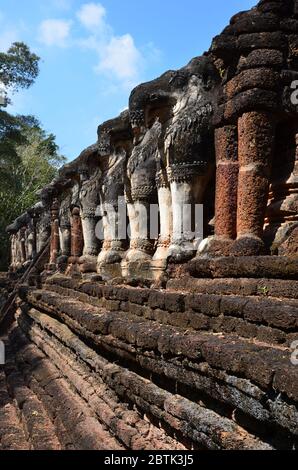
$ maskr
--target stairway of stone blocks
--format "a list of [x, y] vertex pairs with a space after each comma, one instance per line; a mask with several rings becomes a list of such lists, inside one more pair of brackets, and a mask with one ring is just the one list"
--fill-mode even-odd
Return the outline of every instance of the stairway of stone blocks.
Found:
[[[81, 152], [77, 159], [63, 167], [56, 178], [40, 192], [40, 201], [19, 217], [7, 228], [11, 243], [11, 262], [7, 276], [0, 274], [0, 339], [5, 347], [5, 365], [0, 366], [0, 449], [166, 449], [298, 449], [298, 129], [297, 108], [298, 38], [298, 0], [261, 0], [253, 10], [236, 14], [222, 33], [215, 37], [208, 52], [176, 71], [170, 70], [158, 78], [134, 88], [129, 98], [129, 109], [98, 127], [98, 141]], [[203, 241], [194, 244], [194, 235], [190, 229], [181, 231], [180, 209], [189, 206], [188, 226], [196, 227], [195, 208], [204, 205], [202, 223]], [[126, 203], [125, 224], [130, 226], [129, 238], [118, 235], [122, 208]], [[155, 235], [149, 229], [152, 205], [158, 206], [159, 216]], [[98, 237], [97, 228], [101, 221], [102, 237]]]
[[[7, 338], [9, 346], [7, 363], [1, 374], [1, 417], [0, 444], [2, 448], [69, 449], [291, 449], [297, 445], [297, 367], [291, 363], [291, 344], [297, 336], [297, 280], [272, 277], [218, 278], [180, 276], [169, 281], [166, 289], [153, 289], [103, 283], [92, 279], [75, 279], [59, 274], [47, 279], [41, 289], [21, 287], [16, 318]], [[268, 263], [258, 275], [283, 275], [278, 266]], [[207, 266], [196, 267], [194, 262], [190, 270], [194, 276], [208, 271]], [[288, 262], [287, 277], [295, 277], [296, 263]], [[223, 261], [212, 271], [218, 274], [229, 269]]]

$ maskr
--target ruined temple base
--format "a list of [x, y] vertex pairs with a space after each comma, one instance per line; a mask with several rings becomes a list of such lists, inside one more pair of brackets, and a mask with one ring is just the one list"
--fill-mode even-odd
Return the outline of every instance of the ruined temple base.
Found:
[[[298, 258], [274, 256], [246, 256], [244, 257], [223, 257], [211, 258], [197, 257], [188, 263], [187, 268], [188, 273], [196, 278], [265, 278], [288, 279], [298, 279]], [[175, 273], [172, 269], [172, 277], [175, 277]]]
[[158, 282], [164, 275], [166, 268], [166, 262], [149, 260], [148, 261], [132, 262], [128, 263], [124, 261], [121, 265], [122, 269], [122, 276], [127, 279], [131, 281], [150, 282]]
[[101, 265], [97, 267], [97, 271], [104, 281], [109, 281], [113, 279], [118, 279], [122, 278], [122, 271], [121, 264], [119, 263], [115, 263], [113, 264], [101, 264]]
[[95, 273], [97, 269], [97, 257], [95, 256], [85, 256], [81, 258], [79, 264], [79, 271], [82, 273], [90, 273], [94, 272]]
[[[209, 277], [192, 277], [188, 271], [190, 264], [171, 268], [178, 275], [167, 281], [166, 289], [109, 285], [98, 279], [99, 275], [86, 274], [79, 278], [56, 274], [45, 281], [42, 288], [28, 287], [20, 289], [16, 319], [7, 338], [7, 365], [0, 373], [0, 392], [7, 406], [0, 408], [0, 448], [37, 449], [129, 449], [133, 450], [234, 449], [292, 449], [298, 445], [298, 411], [297, 366], [291, 363], [291, 343], [297, 339], [297, 302], [298, 292], [294, 261], [273, 259], [271, 263], [265, 258], [261, 260], [246, 259], [246, 275], [251, 277], [229, 277], [242, 260], [220, 259], [211, 261], [223, 270], [214, 272], [214, 264], [209, 264]], [[288, 267], [288, 278], [275, 278], [283, 265]], [[6, 431], [8, 427], [15, 433], [10, 441]], [[260, 275], [267, 278], [252, 277], [252, 269]], [[32, 414], [32, 405], [39, 415]]]

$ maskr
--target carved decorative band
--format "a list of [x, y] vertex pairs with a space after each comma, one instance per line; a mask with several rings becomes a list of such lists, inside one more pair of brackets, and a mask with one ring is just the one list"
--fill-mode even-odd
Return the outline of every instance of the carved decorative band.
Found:
[[38, 224], [36, 228], [37, 230], [37, 232], [41, 232], [50, 231], [51, 224], [50, 223], [50, 222], [49, 222], [42, 224]]
[[[109, 206], [113, 206], [113, 208], [116, 212], [118, 208], [118, 206], [124, 205], [122, 206], [126, 206], [125, 205], [121, 203], [121, 200], [111, 199], [108, 198], [108, 196], [105, 200], [105, 204], [108, 204]], [[122, 196], [120, 197], [125, 197], [123, 196]]]
[[169, 247], [171, 242], [170, 238], [160, 238], [158, 241], [157, 247], [160, 248], [167, 248]]
[[130, 119], [132, 126], [140, 127], [144, 122], [145, 120], [144, 116], [144, 112], [145, 111], [141, 110], [130, 111]]
[[158, 171], [156, 175], [156, 184], [158, 189], [163, 187], [167, 187], [169, 186], [167, 177], [163, 171]]
[[153, 196], [155, 191], [156, 191], [156, 187], [153, 183], [152, 185], [146, 185], [135, 187], [132, 188], [131, 193], [133, 201], [142, 200], [146, 200]]
[[65, 222], [61, 223], [60, 221], [60, 229], [63, 230], [70, 230], [71, 226], [70, 222]]
[[84, 251], [84, 256], [97, 256], [98, 254], [98, 249], [90, 247], [91, 248], [89, 248], [85, 250]]
[[110, 249], [111, 247], [111, 240], [105, 240], [102, 245], [102, 250], [106, 251]]
[[172, 244], [180, 246], [186, 243], [189, 243], [194, 241], [194, 233], [190, 231], [191, 232], [184, 231], [180, 238], [174, 237], [172, 238], [171, 243]]
[[170, 166], [167, 170], [168, 177], [170, 182], [187, 182], [191, 181], [194, 176], [204, 175], [207, 167], [207, 163], [202, 161], [202, 162], [187, 163], [175, 164]]
[[119, 251], [124, 251], [123, 242], [122, 240], [117, 239], [113, 239], [111, 240], [105, 240], [103, 244], [102, 249], [106, 251], [108, 250]]
[[130, 243], [130, 249], [134, 249], [143, 251], [148, 254], [152, 255], [154, 252], [154, 247], [153, 243], [149, 240], [143, 239], [132, 239]]
[[81, 219], [95, 218], [96, 216], [96, 207], [91, 207], [93, 208], [87, 208], [82, 210], [81, 213]]

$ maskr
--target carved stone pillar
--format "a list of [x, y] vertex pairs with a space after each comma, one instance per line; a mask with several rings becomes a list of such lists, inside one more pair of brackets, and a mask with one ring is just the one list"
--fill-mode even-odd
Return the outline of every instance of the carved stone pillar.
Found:
[[17, 242], [16, 235], [17, 234], [13, 233], [10, 238], [10, 247], [11, 251], [10, 266], [10, 271], [14, 271], [17, 263], [17, 248], [16, 244]]
[[[69, 259], [69, 265], [72, 265], [73, 269], [79, 263], [79, 259], [82, 255], [84, 244], [81, 219], [80, 214], [80, 210], [77, 206], [72, 209], [71, 226], [71, 255]], [[68, 272], [72, 272], [69, 269]]]
[[126, 209], [121, 202], [118, 208], [118, 203], [106, 202], [101, 206], [104, 241], [97, 262], [99, 270], [101, 266], [102, 266], [121, 262], [125, 254], [125, 240], [121, 238], [121, 234], [119, 234], [120, 211], [124, 211], [121, 216], [125, 216]]
[[274, 149], [275, 135], [275, 127], [272, 116], [268, 113], [264, 112], [250, 112], [242, 115], [238, 122], [238, 150], [239, 168], [238, 191], [237, 220], [237, 240], [234, 244], [231, 253], [237, 255], [257, 255], [262, 253], [264, 249], [263, 236], [263, 229], [268, 196], [272, 158]]
[[15, 267], [16, 269], [20, 269], [22, 265], [22, 243], [22, 239], [21, 230], [18, 230], [17, 234], [16, 232], [16, 262]]
[[36, 223], [36, 247], [37, 253], [41, 252], [46, 245], [48, 241], [51, 234], [51, 218], [49, 209], [45, 208], [44, 209], [41, 213]]
[[150, 202], [144, 199], [143, 200], [139, 198], [134, 200], [134, 202], [127, 204], [130, 227], [130, 248], [126, 255], [126, 261], [129, 262], [150, 261], [154, 252], [154, 242], [150, 238]]
[[125, 258], [127, 262], [150, 261], [154, 252], [154, 241], [150, 239], [150, 204], [153, 200], [155, 189], [155, 184], [152, 180], [152, 184], [141, 187], [133, 186], [132, 195], [132, 199], [128, 200], [127, 209], [129, 221], [130, 233], [130, 246]]
[[83, 272], [90, 271], [96, 272], [96, 267], [97, 257], [99, 249], [99, 242], [96, 236], [96, 232], [97, 218], [95, 214], [97, 208], [91, 208], [81, 212], [81, 220], [84, 243], [83, 255], [80, 261], [82, 264], [81, 268]]
[[237, 192], [239, 168], [238, 159], [238, 149], [237, 126], [226, 126], [215, 131], [216, 168], [216, 189], [215, 212], [215, 235], [223, 239], [225, 243], [230, 240], [235, 240], [237, 229], [236, 223], [237, 199]]
[[98, 189], [98, 178], [96, 174], [94, 177], [83, 182], [80, 192], [80, 196], [81, 212], [80, 210], [83, 239], [84, 241], [83, 255], [80, 260], [80, 270], [83, 272], [96, 272], [97, 257], [100, 247], [99, 241], [96, 234], [96, 227], [98, 220], [96, 213], [97, 206], [99, 202]]
[[98, 257], [98, 267], [99, 273], [102, 266], [113, 264], [120, 263], [125, 255], [126, 241], [125, 239], [126, 233], [120, 234], [120, 226], [121, 222], [126, 221], [126, 210], [124, 198], [124, 176], [126, 155], [124, 151], [121, 155], [116, 155], [110, 154], [103, 166], [103, 174], [101, 180], [100, 191], [102, 220], [104, 240], [101, 251]]
[[48, 270], [55, 271], [57, 267], [57, 260], [60, 248], [59, 227], [59, 203], [57, 199], [55, 199], [52, 204], [51, 209], [51, 228], [50, 251], [50, 258], [48, 266]]
[[168, 181], [166, 173], [164, 170], [161, 170], [157, 173], [156, 182], [158, 193], [159, 216], [160, 218], [160, 230], [158, 242], [156, 251], [153, 257], [153, 261], [159, 262], [157, 261], [165, 262], [168, 257], [168, 252], [170, 244], [172, 232], [172, 201], [171, 190]]
[[35, 236], [33, 226], [32, 228], [32, 225], [26, 229], [26, 233], [25, 237], [26, 241], [26, 261], [28, 262], [32, 261], [35, 255]]
[[60, 255], [57, 261], [59, 271], [64, 272], [67, 266], [68, 260], [71, 254], [71, 234], [70, 211], [70, 197], [64, 197], [60, 203], [59, 218], [59, 228], [60, 250]]
[[[156, 154], [158, 150], [158, 140], [160, 135], [161, 129], [160, 123], [156, 121], [152, 127], [146, 131], [145, 135], [135, 133], [135, 146], [128, 162], [128, 175], [130, 182], [130, 188], [126, 188], [127, 205], [130, 228], [130, 247], [126, 255], [125, 260], [129, 263], [142, 262], [151, 260], [154, 253], [154, 246], [155, 240], [150, 238], [150, 204], [157, 204], [157, 191], [155, 179], [156, 175]], [[136, 129], [144, 128], [141, 126]]]
[[26, 261], [26, 238], [25, 240], [26, 232], [26, 228], [24, 227], [23, 226], [20, 230], [20, 260], [22, 267]]
[[265, 223], [265, 240], [267, 245], [270, 249], [272, 254], [276, 255], [291, 256], [298, 256], [298, 124], [287, 120], [281, 123], [277, 126], [276, 137], [276, 142], [269, 197]]
[[36, 219], [33, 214], [32, 216], [31, 214], [31, 218], [26, 229], [26, 233], [25, 237], [26, 241], [26, 260], [27, 262], [31, 262], [34, 258], [36, 255]]
[[216, 173], [215, 211], [215, 236], [205, 239], [199, 247], [199, 254], [203, 254], [206, 250], [209, 255], [228, 255], [232, 244], [237, 235], [237, 202], [238, 180], [239, 169], [238, 156], [238, 141], [237, 126], [233, 125], [229, 125], [215, 130]]
[[207, 183], [210, 178], [208, 177], [207, 164], [202, 162], [202, 166], [198, 163], [190, 164], [181, 164], [171, 165], [168, 169], [168, 176], [171, 186], [173, 225], [172, 235], [168, 255], [169, 261], [177, 263], [184, 262], [192, 258], [195, 254], [197, 249], [196, 242], [197, 231], [196, 223], [201, 222], [194, 219], [197, 214], [196, 204], [201, 204]]

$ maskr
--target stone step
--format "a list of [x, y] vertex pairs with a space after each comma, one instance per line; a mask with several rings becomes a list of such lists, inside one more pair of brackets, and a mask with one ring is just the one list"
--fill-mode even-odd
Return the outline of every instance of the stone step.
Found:
[[[168, 391], [129, 368], [106, 359], [98, 352], [85, 343], [65, 325], [43, 313], [33, 309], [26, 314], [19, 314], [18, 321], [21, 329], [38, 348], [45, 352], [48, 358], [62, 370], [64, 375], [80, 393], [86, 396], [88, 386], [94, 387], [95, 381], [89, 382], [84, 391], [79, 377], [93, 377], [104, 381], [106, 387], [113, 390], [118, 396], [122, 403], [130, 403], [144, 414], [149, 421], [156, 420], [161, 430], [165, 429], [169, 436], [161, 435], [163, 445], [167, 441], [167, 448], [177, 449], [188, 448], [229, 449], [271, 449], [272, 445], [251, 434], [236, 422], [206, 407], [198, 400], [192, 401], [178, 393], [172, 393]], [[136, 430], [128, 429], [127, 425], [132, 423], [132, 418], [124, 420], [122, 415], [122, 423], [117, 422], [117, 412], [113, 410], [114, 432], [119, 435], [119, 425], [126, 433], [129, 449], [134, 447], [136, 435]], [[98, 410], [102, 419], [111, 426], [111, 418], [101, 404]], [[155, 449], [156, 427], [152, 426], [150, 434], [152, 440], [151, 445]], [[97, 406], [91, 389], [88, 400], [93, 406]], [[139, 435], [139, 449], [142, 448], [143, 435]], [[142, 425], [137, 427], [134, 418], [134, 422], [139, 434], [142, 432]], [[67, 364], [61, 364], [61, 358], [67, 358]], [[111, 398], [111, 393], [103, 395]], [[174, 442], [170, 435], [175, 437]]]
[[61, 444], [56, 434], [55, 427], [45, 408], [34, 392], [25, 384], [23, 376], [18, 368], [12, 351], [10, 342], [6, 341], [6, 361], [0, 372], [0, 449], [11, 450], [61, 450]]
[[[275, 429], [276, 435], [291, 433], [298, 436], [297, 422], [298, 380], [298, 369], [290, 363], [291, 352], [288, 347], [268, 344], [240, 337], [234, 334], [216, 333], [208, 331], [196, 331], [190, 328], [173, 327], [148, 318], [142, 318], [130, 312], [124, 312], [117, 309], [110, 311], [105, 308], [87, 303], [85, 297], [81, 300], [45, 290], [27, 291], [27, 302], [32, 307], [29, 311], [25, 308], [23, 313], [31, 318], [29, 324], [39, 323], [39, 315], [45, 315], [43, 319], [50, 329], [51, 316], [62, 322], [68, 328], [99, 350], [111, 362], [117, 361], [134, 369], [141, 370], [143, 375], [149, 377], [155, 376], [165, 387], [178, 387], [182, 396], [186, 398], [193, 392], [209, 406], [214, 407], [225, 405], [229, 408], [228, 414], [235, 410], [240, 413]], [[86, 285], [90, 289], [90, 283]]]
[[298, 299], [298, 281], [294, 280], [275, 279], [259, 278], [260, 279], [252, 278], [228, 278], [212, 279], [196, 278], [188, 276], [171, 279], [167, 283], [167, 289], [180, 292], [193, 293], [227, 295], [255, 296], [262, 297], [266, 296], [289, 299]]
[[[37, 356], [41, 357], [43, 351], [46, 355], [41, 361], [44, 375], [49, 368], [49, 359], [51, 363], [50, 367], [53, 372], [54, 368], [57, 374], [62, 373], [65, 381], [75, 390], [76, 398], [81, 397], [94, 413], [97, 419], [126, 447], [132, 450], [150, 450], [154, 449], [173, 450], [185, 450], [186, 448], [183, 444], [169, 436], [161, 429], [150, 422], [131, 407], [121, 403], [118, 396], [102, 379], [102, 367], [109, 368], [109, 363], [99, 356], [75, 337], [65, 326], [41, 314], [38, 319], [44, 323], [45, 331], [41, 330], [38, 322], [31, 326], [25, 318], [19, 319], [22, 330], [18, 329], [17, 336], [24, 341], [24, 333], [28, 336], [24, 343], [29, 342], [31, 350], [26, 352], [26, 358], [32, 360]], [[73, 340], [70, 348], [64, 346], [70, 344], [70, 340]], [[52, 328], [47, 328], [47, 324], [51, 324]]]
[[188, 329], [211, 331], [215, 333], [233, 333], [245, 338], [250, 338], [263, 343], [281, 345], [289, 348], [293, 342], [297, 340], [298, 330], [298, 301], [294, 299], [282, 299], [266, 296], [261, 297], [233, 295], [203, 294], [179, 293], [168, 290], [139, 289], [139, 288], [100, 285], [89, 282], [75, 283], [67, 279], [64, 283], [50, 282], [45, 287], [48, 291], [52, 291], [67, 297], [111, 311], [120, 311], [163, 324]]
[[254, 278], [273, 279], [298, 280], [298, 258], [282, 256], [255, 256], [233, 257], [228, 257], [210, 258], [196, 257], [187, 264], [187, 269], [193, 277], [202, 278]]
[[32, 448], [27, 436], [19, 415], [19, 410], [13, 399], [10, 395], [7, 388], [6, 376], [3, 367], [0, 371], [0, 450], [29, 450]]
[[57, 437], [55, 427], [42, 403], [31, 389], [26, 386], [23, 377], [16, 364], [12, 353], [8, 347], [6, 351], [6, 358], [5, 371], [8, 388], [10, 394], [13, 398], [18, 408], [20, 418], [33, 450], [61, 450], [61, 444]]
[[[28, 409], [25, 413], [25, 418], [30, 419], [32, 415], [37, 420], [41, 416], [48, 416], [48, 424], [51, 420], [52, 428], [48, 430], [50, 436], [54, 428], [57, 438], [62, 443], [56, 448], [79, 450], [123, 450], [124, 448], [96, 418], [86, 403], [77, 396], [56, 368], [34, 344], [30, 342], [14, 327], [10, 336], [10, 343], [14, 348], [15, 360], [22, 377], [17, 377], [17, 381], [24, 381], [34, 398], [29, 398]], [[43, 448], [39, 436], [43, 437], [44, 428], [42, 420], [39, 426], [32, 427], [32, 435], [36, 443], [33, 448]], [[15, 391], [21, 404], [24, 388]], [[31, 430], [31, 423], [29, 422], [28, 430]], [[35, 409], [38, 401], [39, 409]]]

